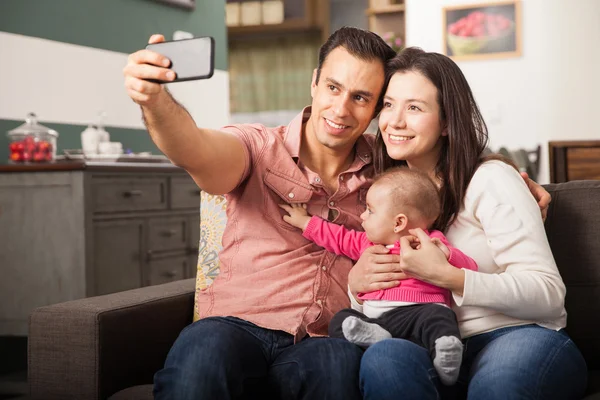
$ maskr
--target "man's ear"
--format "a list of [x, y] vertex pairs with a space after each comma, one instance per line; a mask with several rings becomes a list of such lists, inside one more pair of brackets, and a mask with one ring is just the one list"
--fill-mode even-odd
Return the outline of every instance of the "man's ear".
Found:
[[402, 213], [398, 214], [394, 217], [394, 233], [398, 233], [401, 232], [406, 229], [406, 228], [408, 224], [408, 218], [405, 214]]
[[312, 79], [311, 84], [311, 97], [313, 97], [314, 99], [316, 89], [317, 87], [316, 76], [317, 78], [317, 71], [316, 67], [313, 71]]
[[448, 136], [448, 132], [447, 127], [443, 129], [441, 133], [441, 136]]

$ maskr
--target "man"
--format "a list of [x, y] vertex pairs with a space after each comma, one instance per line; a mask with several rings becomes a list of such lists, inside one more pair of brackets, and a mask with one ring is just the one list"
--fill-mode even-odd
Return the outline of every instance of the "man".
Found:
[[[205, 192], [228, 195], [228, 218], [220, 260], [221, 271], [214, 284], [197, 297], [202, 319], [184, 329], [168, 355], [164, 368], [155, 375], [155, 395], [157, 399], [211, 399], [272, 397], [287, 399], [361, 399], [358, 381], [361, 350], [350, 342], [326, 337], [328, 323], [334, 313], [348, 306], [347, 277], [352, 265], [348, 259], [331, 254], [306, 241], [298, 230], [288, 226], [282, 219], [281, 203], [306, 203], [309, 212], [353, 229], [360, 229], [359, 215], [364, 211], [365, 195], [372, 178], [371, 137], [362, 135], [378, 110], [385, 81], [384, 63], [395, 54], [376, 34], [347, 26], [333, 33], [320, 50], [318, 67], [313, 74], [311, 86], [312, 103], [286, 127], [268, 128], [261, 125], [226, 126], [220, 131], [198, 128], [190, 116], [163, 87], [146, 79], [173, 80], [172, 72], [165, 68], [170, 63], [162, 57], [145, 49], [132, 54], [124, 71], [126, 88], [131, 98], [140, 105], [152, 139], [173, 163], [185, 169]], [[366, 253], [357, 266], [372, 278], [364, 287], [369, 290], [388, 288], [404, 277], [399, 268], [399, 259], [380, 247], [376, 247]], [[153, 35], [149, 43], [163, 42], [163, 36]]]

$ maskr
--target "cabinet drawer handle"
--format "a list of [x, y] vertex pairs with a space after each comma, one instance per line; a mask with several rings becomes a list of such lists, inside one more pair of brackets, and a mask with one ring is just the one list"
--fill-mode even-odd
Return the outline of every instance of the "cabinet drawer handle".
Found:
[[177, 276], [177, 273], [174, 271], [165, 271], [161, 273], [162, 276], [168, 278], [173, 278]]
[[131, 190], [123, 192], [123, 196], [126, 197], [142, 196], [143, 194], [144, 193], [140, 190]]
[[167, 237], [171, 237], [177, 234], [177, 230], [173, 229], [171, 230], [166, 230], [161, 232], [161, 236]]

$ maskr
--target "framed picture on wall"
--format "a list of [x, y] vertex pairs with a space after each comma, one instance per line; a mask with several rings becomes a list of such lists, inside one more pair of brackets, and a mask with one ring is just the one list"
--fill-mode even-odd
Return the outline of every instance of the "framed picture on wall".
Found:
[[186, 9], [191, 10], [195, 9], [195, 0], [155, 0], [161, 3], [165, 3], [173, 6]]
[[521, 4], [519, 0], [447, 7], [443, 8], [443, 46], [445, 54], [456, 60], [496, 59], [500, 58], [517, 57], [521, 55]]

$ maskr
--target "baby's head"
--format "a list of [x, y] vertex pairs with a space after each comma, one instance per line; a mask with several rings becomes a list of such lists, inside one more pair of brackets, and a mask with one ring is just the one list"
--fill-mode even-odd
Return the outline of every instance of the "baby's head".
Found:
[[366, 202], [368, 207], [360, 217], [363, 221], [362, 225], [369, 240], [377, 244], [392, 244], [408, 233], [408, 229], [418, 228], [429, 229], [438, 217], [441, 209], [441, 203], [439, 193], [435, 184], [425, 173], [405, 167], [398, 167], [389, 169], [377, 176], [367, 194]]

